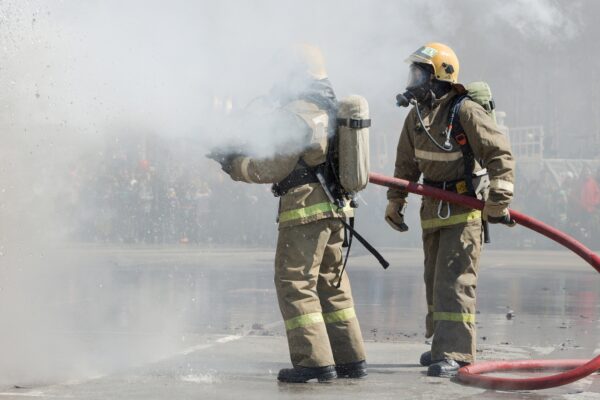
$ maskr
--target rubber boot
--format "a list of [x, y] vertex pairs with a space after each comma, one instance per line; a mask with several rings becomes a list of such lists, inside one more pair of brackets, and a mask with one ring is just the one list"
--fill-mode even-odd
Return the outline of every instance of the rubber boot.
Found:
[[431, 351], [428, 351], [421, 354], [420, 361], [419, 361], [422, 366], [429, 366], [432, 364], [432, 360]]
[[468, 363], [460, 362], [450, 359], [444, 359], [444, 360], [433, 363], [429, 366], [427, 373], [428, 376], [443, 377], [452, 377], [456, 375], [459, 369], [463, 366], [468, 365]]
[[282, 369], [279, 372], [277, 379], [282, 382], [299, 383], [304, 383], [312, 379], [316, 379], [320, 382], [330, 381], [338, 377], [334, 366], [314, 367], [307, 367], [295, 366], [294, 368]]
[[352, 379], [361, 378], [367, 376], [367, 366], [366, 361], [362, 361], [354, 362], [353, 363], [341, 364], [335, 366], [335, 369], [339, 378], [354, 378]]

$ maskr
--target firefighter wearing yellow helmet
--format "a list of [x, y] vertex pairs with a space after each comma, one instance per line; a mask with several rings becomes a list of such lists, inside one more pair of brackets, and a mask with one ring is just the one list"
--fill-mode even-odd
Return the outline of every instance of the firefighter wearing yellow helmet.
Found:
[[298, 45], [280, 57], [280, 62], [290, 65], [285, 78], [274, 86], [271, 93], [278, 107], [271, 116], [263, 116], [273, 122], [270, 126], [274, 135], [282, 136], [280, 130], [292, 131], [287, 137], [294, 138], [270, 157], [230, 156], [220, 159], [223, 168], [234, 180], [249, 183], [273, 183], [273, 193], [280, 198], [278, 219], [279, 231], [275, 259], [275, 285], [280, 308], [284, 321], [293, 368], [282, 369], [277, 377], [284, 382], [305, 382], [312, 379], [326, 381], [337, 377], [360, 378], [366, 375], [365, 352], [359, 324], [355, 312], [349, 279], [342, 269], [342, 245], [345, 233], [341, 218], [350, 217], [353, 212], [347, 203], [340, 206], [333, 205], [312, 171], [326, 161], [330, 133], [335, 127], [337, 100], [326, 72], [321, 51], [314, 46]]
[[459, 66], [459, 62], [457, 57], [453, 50], [449, 47], [440, 43], [430, 43], [424, 46], [423, 46], [410, 55], [406, 61], [410, 63], [430, 65], [433, 69], [433, 76], [436, 80], [455, 84], [458, 83]]
[[[476, 288], [482, 239], [482, 222], [512, 224], [507, 208], [513, 196], [514, 180], [514, 163], [509, 143], [496, 124], [489, 111], [468, 97], [464, 86], [458, 84], [459, 62], [453, 50], [442, 43], [428, 43], [411, 54], [406, 61], [410, 64], [406, 92], [397, 97], [399, 106], [413, 105], [404, 123], [397, 149], [394, 176], [412, 181], [418, 181], [422, 175], [425, 184], [486, 200], [483, 212], [429, 198], [423, 198], [420, 212], [424, 253], [424, 274], [428, 312], [426, 316], [426, 337], [432, 338], [431, 350], [421, 356], [421, 364], [428, 367], [428, 376], [453, 376], [460, 366], [474, 362], [476, 341], [475, 319]], [[387, 195], [389, 201], [384, 218], [392, 228], [399, 231], [409, 230], [404, 221], [407, 192], [391, 188]], [[493, 109], [493, 102], [487, 107]]]

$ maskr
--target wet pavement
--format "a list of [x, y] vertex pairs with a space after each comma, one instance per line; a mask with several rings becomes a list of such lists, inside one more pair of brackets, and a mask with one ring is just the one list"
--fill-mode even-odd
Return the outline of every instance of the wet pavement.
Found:
[[[12, 345], [15, 359], [13, 372], [0, 377], [0, 398], [138, 398], [151, 399], [174, 398], [230, 399], [367, 397], [372, 398], [435, 398], [450, 395], [460, 398], [565, 398], [600, 399], [600, 375], [564, 387], [529, 393], [503, 393], [465, 387], [446, 379], [428, 378], [417, 364], [420, 353], [428, 348], [422, 335], [425, 309], [421, 251], [382, 249], [392, 265], [386, 272], [372, 258], [356, 251], [348, 265], [358, 313], [369, 356], [370, 376], [362, 381], [339, 381], [332, 384], [285, 385], [276, 383], [276, 371], [288, 365], [287, 347], [272, 282], [272, 251], [261, 250], [178, 248], [125, 248], [79, 247], [59, 252], [61, 257], [48, 256], [52, 267], [39, 274], [37, 288], [43, 301], [35, 302], [35, 309], [49, 321], [38, 325], [35, 332], [23, 335]], [[479, 359], [584, 358], [600, 353], [600, 276], [576, 257], [564, 252], [525, 252], [485, 251], [480, 274], [477, 323]]]

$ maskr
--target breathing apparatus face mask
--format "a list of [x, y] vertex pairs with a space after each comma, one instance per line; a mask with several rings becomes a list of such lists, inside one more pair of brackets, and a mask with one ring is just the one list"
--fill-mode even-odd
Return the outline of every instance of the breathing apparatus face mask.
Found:
[[409, 68], [408, 80], [405, 93], [397, 95], [397, 105], [401, 107], [408, 107], [411, 103], [413, 99], [417, 101], [423, 101], [428, 96], [431, 89], [432, 75], [431, 71], [428, 70], [426, 66], [414, 63], [412, 63]]
[[428, 68], [418, 64], [414, 63], [410, 65], [409, 70], [408, 79], [406, 87], [407, 91], [417, 90], [426, 85], [431, 81], [431, 72], [426, 69]]
[[[397, 95], [396, 99], [398, 107], [407, 107], [411, 104], [415, 105], [416, 115], [418, 116], [421, 126], [425, 127], [419, 108], [417, 103], [425, 102], [427, 99], [432, 100], [436, 98], [434, 91], [438, 83], [433, 78], [433, 69], [428, 65], [412, 63], [409, 68], [409, 75], [405, 93]], [[439, 144], [431, 135], [428, 129], [424, 127], [424, 131], [431, 141], [441, 150], [447, 152], [453, 151], [453, 146], [450, 141], [450, 130], [445, 130], [446, 138], [444, 144]], [[440, 89], [446, 87], [445, 82], [443, 84]]]

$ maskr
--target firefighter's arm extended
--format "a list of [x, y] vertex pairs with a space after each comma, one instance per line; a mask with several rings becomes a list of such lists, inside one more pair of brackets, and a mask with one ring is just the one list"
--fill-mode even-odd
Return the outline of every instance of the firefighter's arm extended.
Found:
[[288, 176], [297, 165], [301, 157], [305, 158], [308, 151], [311, 147], [309, 140], [310, 131], [307, 125], [297, 116], [286, 111], [281, 111], [271, 116], [271, 121], [264, 126], [277, 140], [286, 139], [280, 143], [272, 156], [264, 157], [256, 157], [240, 156], [232, 159], [229, 173], [233, 180], [251, 183], [278, 183]]
[[490, 180], [489, 195], [483, 211], [483, 219], [493, 223], [504, 223], [508, 225], [515, 225], [509, 215], [508, 209], [513, 197], [515, 177], [514, 173], [515, 163], [507, 136], [502, 133], [495, 122], [482, 107], [467, 99], [461, 108], [459, 116], [461, 124], [472, 148], [476, 158], [483, 161], [483, 167], [487, 168]]
[[[394, 177], [411, 181], [416, 181], [420, 178], [421, 173], [415, 160], [415, 155], [414, 146], [409, 131], [408, 126], [412, 123], [414, 116], [412, 110], [405, 120], [398, 144], [395, 164]], [[407, 231], [408, 227], [404, 222], [404, 213], [407, 203], [406, 199], [408, 192], [397, 189], [391, 188], [387, 191], [388, 204], [385, 214], [385, 220], [392, 228], [401, 232]]]
[[218, 147], [213, 149], [205, 156], [208, 158], [218, 162], [220, 164], [223, 171], [229, 174], [231, 171], [233, 160], [244, 155], [243, 152], [238, 149], [231, 147]]
[[299, 154], [292, 154], [286, 155], [282, 154], [267, 158], [253, 158], [245, 156], [240, 156], [233, 159], [231, 163], [231, 170], [228, 172], [233, 180], [249, 183], [276, 183], [281, 181], [292, 172], [299, 160]]

